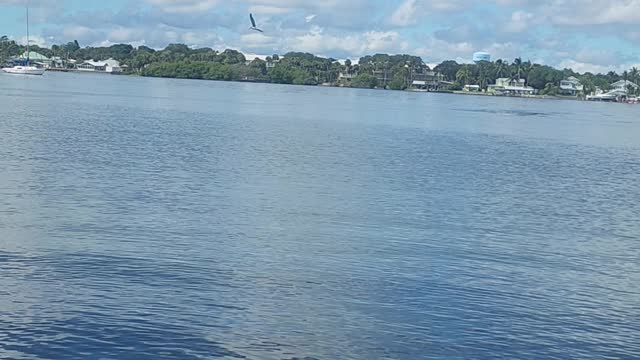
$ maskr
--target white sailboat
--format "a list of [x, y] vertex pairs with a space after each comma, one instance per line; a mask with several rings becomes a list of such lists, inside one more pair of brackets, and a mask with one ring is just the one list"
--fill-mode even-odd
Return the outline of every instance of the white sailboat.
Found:
[[1, 69], [6, 73], [12, 74], [27, 75], [42, 75], [45, 73], [45, 69], [30, 65], [29, 57], [30, 53], [30, 44], [29, 21], [29, 9], [28, 4], [26, 8], [27, 32], [27, 54], [26, 63], [23, 65], [16, 65], [12, 67], [5, 68]]

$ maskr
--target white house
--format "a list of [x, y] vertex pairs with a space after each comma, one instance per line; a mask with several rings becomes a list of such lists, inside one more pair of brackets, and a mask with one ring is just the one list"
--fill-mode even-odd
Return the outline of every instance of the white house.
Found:
[[579, 93], [584, 91], [584, 87], [578, 79], [572, 76], [567, 79], [560, 81], [560, 93], [564, 95], [575, 96]]
[[635, 90], [638, 89], [638, 85], [630, 81], [626, 80], [621, 80], [611, 84], [612, 90], [625, 92], [623, 93], [628, 93], [629, 88], [631, 88]]
[[496, 80], [496, 84], [488, 86], [488, 91], [498, 95], [506, 95], [515, 96], [532, 95], [535, 93], [535, 89], [531, 87], [526, 86], [526, 81], [523, 79], [498, 78]]
[[76, 66], [78, 71], [94, 72], [111, 73], [121, 73], [123, 70], [120, 64], [117, 60], [111, 59], [100, 61], [88, 60], [81, 63]]
[[351, 81], [357, 74], [350, 73], [346, 73], [340, 72], [338, 78], [338, 80], [343, 81]]

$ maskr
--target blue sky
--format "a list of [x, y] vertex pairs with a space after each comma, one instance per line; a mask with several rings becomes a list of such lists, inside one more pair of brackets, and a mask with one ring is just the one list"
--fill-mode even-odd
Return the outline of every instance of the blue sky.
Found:
[[[468, 62], [474, 51], [488, 51], [496, 58], [512, 59], [518, 57], [559, 67], [571, 67], [579, 71], [597, 71], [620, 70], [640, 64], [640, 0], [321, 0], [30, 0], [32, 11], [32, 33], [37, 42], [46, 45], [77, 40], [83, 45], [105, 45], [122, 42], [161, 48], [172, 42], [217, 48], [235, 48], [249, 54], [266, 54], [302, 51], [338, 58], [353, 58], [379, 52], [416, 54], [432, 64], [449, 58]], [[20, 41], [24, 36], [24, 0], [0, 0], [0, 32]], [[248, 31], [248, 12], [253, 12], [265, 34]]]

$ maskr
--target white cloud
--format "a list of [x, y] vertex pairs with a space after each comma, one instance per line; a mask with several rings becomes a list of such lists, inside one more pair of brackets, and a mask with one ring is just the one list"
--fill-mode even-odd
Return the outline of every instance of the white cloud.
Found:
[[218, 4], [218, 0], [146, 0], [149, 4], [157, 6], [164, 11], [171, 13], [192, 13], [210, 10]]
[[298, 11], [315, 11], [328, 12], [338, 9], [359, 8], [369, 3], [365, 0], [318, 0], [314, 1], [304, 0], [234, 0], [238, 3], [245, 3], [249, 5], [249, 10], [257, 13], [274, 14], [283, 14]]
[[556, 67], [562, 69], [566, 68], [570, 68], [577, 72], [582, 73], [589, 72], [594, 73], [606, 73], [610, 71], [615, 71], [621, 73], [633, 67], [640, 68], [640, 63], [632, 63], [618, 64], [614, 66], [608, 65], [601, 65], [578, 61], [574, 59], [568, 59], [562, 61], [557, 64], [556, 63]]
[[547, 5], [546, 10], [552, 17], [554, 23], [562, 25], [574, 26], [591, 25], [618, 24], [624, 24], [637, 25], [640, 20], [640, 0], [607, 1], [585, 0], [549, 0]]
[[115, 43], [122, 42], [131, 41], [132, 38], [135, 38], [136, 32], [134, 29], [120, 27], [112, 30], [108, 33], [108, 41], [113, 42], [117, 42]]
[[512, 13], [510, 21], [504, 27], [505, 31], [515, 33], [519, 33], [525, 31], [530, 28], [530, 23], [534, 18], [534, 14], [523, 11], [516, 11]]
[[252, 33], [250, 34], [245, 34], [240, 37], [240, 42], [244, 45], [242, 46], [252, 48], [259, 47], [270, 46], [272, 47], [278, 45], [275, 39], [262, 33]]
[[311, 31], [305, 34], [294, 37], [286, 41], [285, 45], [287, 49], [309, 52], [325, 55], [337, 54], [338, 55], [361, 56], [367, 54], [378, 52], [385, 52], [394, 53], [403, 52], [409, 50], [409, 43], [403, 40], [398, 32], [390, 31], [372, 31], [344, 36], [324, 33], [324, 29], [314, 26]]
[[94, 31], [91, 28], [83, 26], [71, 26], [63, 29], [63, 34], [65, 38], [72, 39], [78, 39], [86, 37]]
[[[29, 41], [30, 44], [33, 45], [42, 46], [46, 46], [48, 42], [47, 41], [46, 39], [40, 36], [30, 36]], [[27, 43], [27, 38], [28, 37], [24, 36], [16, 40], [20, 44], [26, 45]]]
[[390, 20], [392, 25], [399, 26], [407, 26], [415, 24], [417, 20], [416, 17], [416, 0], [405, 0], [393, 13]]
[[429, 14], [441, 12], [450, 12], [460, 10], [466, 6], [471, 7], [473, 0], [466, 1], [462, 0], [404, 0], [396, 10], [392, 14], [390, 18], [390, 23], [395, 26], [400, 26], [402, 27], [414, 25], [418, 23], [420, 19], [424, 19]]

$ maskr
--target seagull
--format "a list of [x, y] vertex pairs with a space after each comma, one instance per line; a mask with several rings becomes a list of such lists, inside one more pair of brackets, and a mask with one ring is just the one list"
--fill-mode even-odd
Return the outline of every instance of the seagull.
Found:
[[250, 30], [253, 30], [258, 32], [263, 33], [264, 31], [258, 28], [257, 29], [256, 23], [252, 14], [248, 14], [250, 15], [250, 19], [252, 26], [251, 28], [250, 26]]

